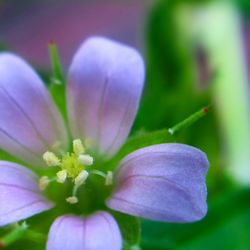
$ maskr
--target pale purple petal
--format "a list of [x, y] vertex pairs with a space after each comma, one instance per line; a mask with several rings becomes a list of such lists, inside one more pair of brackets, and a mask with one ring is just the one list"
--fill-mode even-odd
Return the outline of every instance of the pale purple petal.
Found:
[[70, 67], [68, 78], [69, 85], [68, 92], [68, 112], [72, 133], [75, 138], [79, 137], [91, 141], [95, 151], [102, 155], [109, 157], [115, 153], [120, 147], [130, 132], [131, 126], [134, 120], [142, 90], [144, 78], [144, 65], [141, 56], [134, 49], [104, 38], [95, 37], [87, 40], [80, 48], [77, 52]]
[[121, 163], [117, 171], [116, 187], [111, 197], [107, 202], [108, 206], [113, 209], [129, 214], [155, 220], [173, 222], [190, 222], [198, 220], [204, 217], [207, 211], [207, 205], [206, 201], [207, 193], [205, 179], [209, 163], [205, 154], [201, 151], [193, 147], [181, 144], [160, 144], [140, 149], [128, 155]]
[[97, 212], [89, 217], [83, 218], [71, 215], [67, 215], [57, 218], [50, 228], [46, 250], [60, 250], [64, 249], [71, 250], [80, 250], [78, 249], [87, 250], [120, 250], [122, 246], [121, 234], [117, 224], [113, 217], [107, 212]]
[[5, 161], [0, 161], [0, 227], [29, 217], [42, 212], [51, 208], [53, 205], [44, 198], [40, 193], [38, 187], [38, 183], [37, 176], [29, 170], [18, 164], [13, 163]]
[[8, 53], [0, 53], [0, 140], [0, 148], [25, 161], [30, 164], [37, 165], [42, 164], [42, 154], [54, 145], [60, 143], [61, 148], [65, 148], [67, 144], [67, 137], [65, 128], [62, 119], [45, 86], [39, 77], [27, 63], [16, 55]]

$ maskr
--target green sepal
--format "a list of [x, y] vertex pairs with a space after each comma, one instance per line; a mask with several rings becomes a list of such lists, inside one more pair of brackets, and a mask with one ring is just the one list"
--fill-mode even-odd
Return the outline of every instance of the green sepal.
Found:
[[52, 83], [57, 85], [64, 84], [65, 82], [65, 81], [61, 64], [60, 59], [58, 52], [57, 46], [56, 46], [55, 42], [51, 41], [48, 46], [49, 48], [49, 52], [51, 63], [53, 76], [52, 77]]
[[181, 122], [177, 124], [171, 128], [168, 129], [169, 133], [173, 135], [178, 133], [180, 131], [190, 126], [196, 122], [207, 114], [210, 108], [211, 107], [205, 107], [200, 110], [196, 112]]
[[62, 115], [65, 121], [66, 121], [67, 115], [66, 105], [65, 88], [65, 84], [59, 84], [61, 85], [54, 84], [50, 84], [49, 86], [49, 90], [54, 101], [61, 112]]
[[141, 236], [141, 229], [140, 220], [136, 217], [135, 217], [125, 214], [113, 211], [112, 214], [117, 222], [121, 231], [122, 236], [123, 240], [123, 250], [138, 250], [141, 248], [139, 247]]
[[26, 232], [28, 228], [28, 225], [24, 222], [20, 225], [15, 225], [11, 231], [3, 237], [0, 240], [0, 248], [4, 248], [10, 245], [23, 237]]
[[60, 59], [58, 51], [56, 44], [52, 41], [48, 44], [49, 49], [49, 53], [51, 62], [52, 72], [52, 76], [49, 85], [49, 89], [52, 97], [62, 114], [66, 122], [66, 119], [67, 115], [66, 110], [66, 104], [65, 87], [65, 83], [66, 83], [62, 68]]

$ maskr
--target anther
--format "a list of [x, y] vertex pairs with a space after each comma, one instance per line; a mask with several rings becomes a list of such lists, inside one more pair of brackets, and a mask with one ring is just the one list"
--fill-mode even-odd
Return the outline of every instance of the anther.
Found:
[[74, 140], [73, 141], [73, 150], [76, 155], [79, 155], [84, 153], [85, 151], [84, 147], [83, 146], [82, 141], [80, 139], [76, 139]]
[[108, 171], [106, 177], [105, 181], [105, 185], [108, 185], [106, 186], [111, 185], [113, 184], [113, 172], [112, 171]]
[[89, 156], [91, 155], [85, 154], [80, 154], [78, 158], [79, 163], [84, 164], [82, 165], [88, 166], [92, 165], [94, 160], [93, 157]]
[[82, 170], [84, 171], [81, 171], [75, 179], [74, 182], [76, 186], [77, 187], [81, 186], [86, 180], [88, 178], [89, 174], [86, 170]]
[[56, 173], [57, 177], [57, 182], [62, 183], [64, 183], [67, 178], [67, 171], [66, 170], [63, 170], [59, 171]]
[[48, 177], [46, 176], [42, 176], [39, 180], [39, 189], [42, 191], [44, 191], [47, 187], [50, 181]]
[[47, 166], [51, 167], [58, 166], [60, 164], [60, 160], [59, 159], [54, 153], [48, 151], [43, 154], [43, 159], [47, 165]]
[[78, 202], [78, 198], [76, 196], [73, 196], [66, 198], [66, 201], [71, 204], [74, 204]]
[[95, 170], [93, 170], [89, 173], [93, 174], [98, 175], [104, 178], [105, 180], [105, 185], [112, 185], [113, 183], [113, 173], [112, 171], [108, 171], [106, 175], [104, 172], [97, 170], [93, 169]]

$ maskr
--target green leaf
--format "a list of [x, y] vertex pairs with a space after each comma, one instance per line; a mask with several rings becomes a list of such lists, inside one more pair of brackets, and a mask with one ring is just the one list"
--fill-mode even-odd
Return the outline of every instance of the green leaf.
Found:
[[123, 249], [126, 250], [138, 250], [141, 248], [139, 247], [141, 231], [139, 219], [135, 217], [124, 214], [117, 212], [111, 212], [118, 223], [122, 234], [123, 240]]

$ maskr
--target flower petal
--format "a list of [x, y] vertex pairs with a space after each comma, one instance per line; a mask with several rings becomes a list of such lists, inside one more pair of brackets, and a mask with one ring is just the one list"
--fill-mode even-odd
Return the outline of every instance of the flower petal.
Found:
[[118, 226], [116, 222], [112, 216], [106, 212], [98, 212], [86, 218], [83, 218], [71, 215], [67, 215], [57, 218], [51, 227], [48, 238], [46, 250], [60, 250], [62, 249], [73, 250], [81, 249], [86, 250], [121, 250], [122, 244], [121, 235]]
[[67, 138], [66, 131], [62, 119], [49, 94], [45, 86], [41, 80], [31, 67], [27, 63], [17, 56], [9, 53], [0, 53], [0, 109], [1, 113], [0, 120], [0, 148], [5, 150], [30, 164], [37, 165], [43, 164], [42, 159], [42, 154], [56, 144], [61, 143], [60, 147], [65, 148], [67, 144]]
[[113, 209], [129, 214], [155, 220], [173, 222], [190, 222], [198, 220], [205, 216], [207, 209], [206, 199], [207, 193], [205, 179], [209, 163], [205, 154], [201, 151], [193, 147], [181, 144], [160, 144], [140, 149], [130, 154], [121, 162], [117, 175], [117, 185], [111, 197], [107, 202], [108, 206]]
[[38, 189], [38, 181], [36, 175], [29, 170], [17, 164], [5, 161], [0, 161], [0, 172], [1, 170], [0, 179], [0, 226], [6, 225], [24, 219], [33, 215], [44, 211], [50, 209], [53, 205], [44, 198], [40, 193]]
[[69, 84], [68, 93], [68, 111], [72, 133], [75, 138], [79, 137], [90, 140], [95, 151], [107, 157], [111, 156], [120, 148], [130, 131], [137, 109], [143, 86], [144, 76], [144, 65], [141, 57], [134, 49], [104, 38], [95, 37], [87, 40], [80, 48], [74, 58], [69, 71], [68, 80]]

